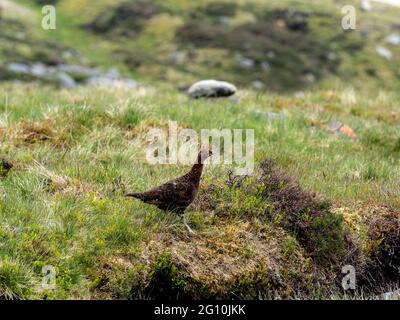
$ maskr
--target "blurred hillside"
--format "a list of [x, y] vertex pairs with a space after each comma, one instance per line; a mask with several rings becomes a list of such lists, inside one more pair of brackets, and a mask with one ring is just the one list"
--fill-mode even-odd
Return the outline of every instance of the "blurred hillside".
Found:
[[[328, 87], [338, 83], [351, 84], [355, 87], [369, 90], [375, 88], [399, 89], [400, 83], [400, 37], [399, 8], [375, 2], [370, 10], [362, 10], [360, 1], [352, 1], [357, 10], [357, 29], [345, 31], [341, 28], [342, 8], [349, 1], [269, 1], [251, 0], [213, 1], [155, 0], [151, 1], [133, 0], [87, 0], [83, 1], [63, 0], [43, 1], [1, 0], [2, 8], [0, 34], [0, 78], [4, 80], [18, 78], [33, 80], [29, 74], [19, 72], [21, 68], [7, 68], [9, 63], [43, 64], [47, 66], [62, 64], [107, 68], [117, 66], [125, 75], [147, 81], [165, 81], [179, 88], [185, 88], [194, 81], [206, 78], [216, 78], [231, 81], [239, 86], [262, 90], [290, 91], [316, 87]], [[51, 2], [57, 6], [57, 29], [45, 31], [41, 27], [41, 5]], [[83, 75], [75, 73], [71, 76], [79, 82]]]

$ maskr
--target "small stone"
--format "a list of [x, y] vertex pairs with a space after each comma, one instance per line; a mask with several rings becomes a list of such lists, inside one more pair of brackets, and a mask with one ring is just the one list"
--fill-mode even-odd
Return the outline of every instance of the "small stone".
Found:
[[392, 60], [393, 56], [392, 52], [388, 49], [384, 47], [380, 46], [379, 45], [376, 49], [376, 51], [379, 55], [388, 60]]
[[341, 128], [343, 125], [342, 123], [338, 122], [332, 122], [327, 125], [327, 129], [330, 131], [334, 132], [338, 132]]
[[116, 79], [120, 79], [120, 75], [118, 70], [116, 68], [112, 68], [110, 69], [109, 69], [105, 75], [107, 77], [111, 79], [118, 80]]
[[224, 81], [210, 80], [204, 80], [194, 84], [189, 88], [188, 92], [189, 96], [193, 98], [212, 97], [227, 97], [232, 95], [236, 93], [237, 89], [233, 84]]
[[30, 66], [26, 64], [18, 63], [17, 63], [11, 62], [13, 63], [9, 63], [6, 68], [8, 69], [6, 70], [13, 72], [13, 73], [22, 74], [29, 74], [30, 72]]
[[131, 79], [114, 79], [104, 76], [100, 76], [96, 77], [88, 78], [87, 85], [93, 86], [110, 87], [125, 87], [130, 89], [134, 89], [137, 88], [137, 82]]
[[38, 78], [44, 78], [48, 76], [50, 72], [49, 68], [44, 65], [45, 64], [39, 63], [35, 63], [31, 68], [30, 73], [34, 76]]
[[372, 10], [372, 6], [370, 0], [362, 0], [361, 3], [361, 9], [364, 11], [370, 11]]
[[392, 45], [400, 45], [400, 35], [398, 34], [392, 34], [390, 35], [386, 38], [386, 42]]
[[255, 64], [253, 60], [248, 58], [239, 58], [238, 61], [238, 66], [243, 69], [251, 69], [253, 68]]
[[91, 77], [86, 80], [86, 84], [92, 86], [115, 87], [122, 87], [130, 89], [136, 89], [138, 85], [137, 82], [131, 79], [123, 78], [120, 75], [119, 71], [115, 68], [110, 68], [105, 74], [101, 74], [97, 75]]
[[68, 88], [72, 88], [76, 86], [76, 82], [75, 81], [72, 77], [67, 74], [63, 72], [60, 72], [55, 75], [55, 80], [62, 86]]
[[265, 86], [264, 82], [263, 82], [259, 80], [256, 80], [252, 82], [252, 87], [257, 90], [261, 90], [265, 88]]

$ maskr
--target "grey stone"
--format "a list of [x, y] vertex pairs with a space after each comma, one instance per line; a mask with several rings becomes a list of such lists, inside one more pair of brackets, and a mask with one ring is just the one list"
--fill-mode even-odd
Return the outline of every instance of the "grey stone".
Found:
[[119, 72], [116, 68], [110, 68], [105, 75], [107, 77], [110, 79], [112, 79], [116, 80], [121, 78]]
[[361, 3], [361, 9], [364, 11], [370, 11], [372, 10], [372, 6], [370, 0], [362, 0]]
[[240, 57], [237, 62], [239, 67], [243, 69], [251, 69], [253, 68], [255, 64], [253, 60], [252, 59]]
[[340, 122], [332, 122], [328, 124], [327, 125], [327, 129], [330, 131], [335, 132], [339, 132], [339, 131], [343, 126], [344, 125]]
[[263, 82], [259, 80], [256, 80], [252, 82], [252, 87], [255, 89], [260, 90], [265, 88], [265, 86], [264, 82]]
[[50, 71], [50, 68], [46, 67], [44, 64], [40, 63], [36, 63], [31, 67], [30, 72], [32, 75], [38, 78], [45, 78], [49, 76], [49, 74], [53, 71]]
[[11, 62], [13, 63], [9, 63], [6, 68], [8, 69], [6, 70], [13, 72], [13, 73], [22, 74], [30, 74], [30, 66], [26, 64], [18, 63]]
[[191, 86], [188, 91], [189, 96], [193, 98], [210, 97], [225, 97], [230, 96], [236, 93], [237, 89], [233, 84], [227, 82], [214, 80], [204, 80], [196, 83]]
[[131, 79], [116, 79], [105, 76], [94, 76], [96, 77], [92, 77], [87, 80], [86, 84], [92, 86], [115, 87], [121, 86], [133, 89], [137, 88], [137, 82]]
[[93, 86], [116, 87], [126, 87], [130, 89], [134, 89], [138, 86], [137, 82], [131, 79], [123, 78], [120, 75], [119, 71], [115, 68], [110, 68], [105, 74], [101, 74], [90, 77], [86, 80], [86, 84], [89, 85]]
[[379, 45], [376, 49], [376, 52], [381, 56], [387, 60], [392, 60], [393, 56], [392, 52], [388, 49], [384, 47], [380, 46]]
[[67, 74], [63, 72], [57, 72], [54, 78], [61, 86], [68, 88], [72, 88], [76, 86], [76, 82], [75, 81], [72, 77]]
[[389, 35], [386, 39], [386, 42], [393, 45], [400, 45], [400, 35], [398, 34], [393, 34]]

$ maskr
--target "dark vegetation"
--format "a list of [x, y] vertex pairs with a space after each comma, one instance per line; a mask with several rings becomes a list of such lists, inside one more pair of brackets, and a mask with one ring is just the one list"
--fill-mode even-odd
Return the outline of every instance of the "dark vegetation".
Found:
[[0, 177], [4, 177], [13, 167], [13, 164], [8, 160], [0, 157]]
[[[235, 70], [244, 75], [245, 82], [250, 77], [265, 81], [270, 88], [279, 89], [283, 84], [288, 89], [304, 86], [307, 81], [306, 76], [311, 74], [315, 77], [314, 82], [330, 73], [335, 74], [340, 64], [339, 51], [356, 51], [362, 48], [362, 40], [349, 33], [343, 33], [339, 28], [328, 38], [323, 41], [316, 38], [314, 33], [309, 28], [310, 21], [318, 23], [320, 28], [331, 28], [335, 30], [334, 26], [338, 17], [322, 13], [285, 10], [265, 11], [257, 14], [257, 22], [241, 25], [232, 29], [228, 27], [215, 18], [218, 13], [224, 11], [233, 14], [235, 6], [227, 4], [225, 9], [220, 8], [223, 4], [219, 4], [216, 8], [212, 5], [196, 12], [181, 28], [177, 33], [177, 42], [183, 49], [192, 46], [197, 48], [212, 47], [230, 50], [231, 54], [236, 54], [254, 61], [254, 67], [244, 70], [237, 70], [241, 68], [237, 65]], [[262, 68], [263, 63], [268, 63], [271, 67], [271, 73], [266, 72]]]
[[152, 1], [140, 0], [135, 1], [129, 1], [118, 5], [113, 8], [101, 13], [90, 23], [85, 25], [86, 28], [96, 33], [102, 34], [114, 32], [113, 33], [130, 37], [135, 37], [141, 32], [147, 20], [161, 12], [160, 6], [155, 5]]
[[363, 280], [376, 285], [389, 282], [399, 283], [400, 275], [400, 215], [392, 210], [388, 209], [384, 212], [379, 214], [379, 215], [374, 212], [368, 216], [368, 221], [369, 227], [367, 236], [368, 238], [368, 246], [371, 262]]
[[[225, 3], [215, 2], [205, 5], [200, 5], [183, 15], [184, 23], [176, 32], [175, 42], [180, 51], [187, 53], [190, 58], [190, 64], [197, 64], [196, 48], [214, 48], [226, 50], [232, 61], [220, 71], [242, 75], [234, 80], [241, 85], [247, 85], [256, 80], [261, 81], [272, 90], [290, 90], [305, 87], [329, 75], [337, 75], [341, 60], [341, 52], [352, 55], [362, 50], [365, 41], [358, 33], [344, 32], [337, 24], [341, 16], [324, 12], [282, 9], [268, 10], [253, 6], [243, 7], [235, 3]], [[138, 37], [149, 19], [161, 13], [166, 13], [171, 16], [177, 14], [171, 9], [164, 8], [153, 1], [136, 0], [122, 3], [103, 11], [92, 21], [83, 26], [100, 35], [129, 37], [133, 39]], [[133, 68], [158, 65], [162, 69], [167, 62], [154, 53], [143, 51], [138, 46], [133, 53], [126, 49], [117, 50], [115, 56]], [[233, 20], [238, 13], [244, 11], [254, 16], [254, 21], [233, 26], [229, 26], [229, 21]], [[251, 68], [243, 68], [235, 61], [241, 57], [252, 60]], [[174, 66], [181, 72], [190, 72], [186, 66]], [[220, 66], [225, 63], [217, 58], [215, 64]], [[316, 36], [316, 32], [324, 34], [323, 38]], [[210, 61], [215, 58], [209, 56]], [[200, 64], [200, 68], [206, 67]]]

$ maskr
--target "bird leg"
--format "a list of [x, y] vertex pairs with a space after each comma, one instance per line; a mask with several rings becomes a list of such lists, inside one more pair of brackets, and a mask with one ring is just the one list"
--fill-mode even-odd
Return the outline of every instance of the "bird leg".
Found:
[[186, 221], [186, 218], [184, 213], [183, 215], [181, 215], [182, 220], [187, 229], [188, 229], [189, 233], [194, 234], [196, 233], [189, 227], [189, 226]]

